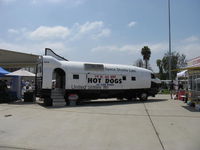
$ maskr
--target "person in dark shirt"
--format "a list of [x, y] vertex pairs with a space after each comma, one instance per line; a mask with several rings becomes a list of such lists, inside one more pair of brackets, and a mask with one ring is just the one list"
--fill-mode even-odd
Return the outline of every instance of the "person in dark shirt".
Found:
[[10, 100], [9, 97], [8, 90], [6, 82], [8, 82], [6, 80], [4, 81], [0, 80], [0, 103], [3, 102], [8, 102]]
[[170, 87], [169, 87], [171, 99], [173, 99], [172, 95], [174, 90], [174, 86], [173, 79], [170, 83]]
[[180, 90], [184, 89], [183, 88], [183, 84], [180, 82], [179, 81], [178, 88]]
[[6, 92], [8, 88], [7, 87], [7, 83], [6, 85], [7, 80], [2, 81], [1, 79], [0, 82], [0, 91], [2, 92]]
[[0, 80], [0, 92], [4, 91], [3, 90], [3, 82], [4, 81]]

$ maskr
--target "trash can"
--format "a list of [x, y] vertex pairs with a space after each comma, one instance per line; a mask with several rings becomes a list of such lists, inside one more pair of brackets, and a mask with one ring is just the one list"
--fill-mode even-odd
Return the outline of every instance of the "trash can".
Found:
[[70, 94], [68, 97], [69, 101], [69, 105], [72, 106], [76, 106], [78, 98], [79, 98], [77, 94]]

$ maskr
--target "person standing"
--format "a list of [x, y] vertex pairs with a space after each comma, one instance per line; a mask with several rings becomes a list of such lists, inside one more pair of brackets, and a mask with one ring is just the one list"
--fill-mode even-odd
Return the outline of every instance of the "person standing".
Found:
[[173, 79], [170, 83], [170, 87], [169, 87], [171, 99], [173, 99], [174, 86]]

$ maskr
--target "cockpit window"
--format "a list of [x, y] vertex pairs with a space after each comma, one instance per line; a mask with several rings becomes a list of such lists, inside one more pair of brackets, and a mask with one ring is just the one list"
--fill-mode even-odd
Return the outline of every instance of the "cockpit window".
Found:
[[151, 74], [151, 78], [154, 79], [156, 78], [154, 74]]

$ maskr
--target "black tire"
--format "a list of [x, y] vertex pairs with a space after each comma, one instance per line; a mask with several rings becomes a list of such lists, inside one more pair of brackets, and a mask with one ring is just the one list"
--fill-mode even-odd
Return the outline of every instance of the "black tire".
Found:
[[142, 101], [146, 101], [148, 98], [148, 94], [144, 92], [140, 94], [139, 99]]
[[131, 100], [132, 101], [136, 101], [138, 99], [136, 97], [132, 97]]
[[134, 98], [130, 97], [125, 98], [128, 100], [126, 101], [133, 101], [133, 99]]
[[46, 97], [45, 99], [44, 97], [44, 105], [47, 106], [52, 106], [53, 103], [51, 98], [50, 97]]
[[66, 102], [66, 106], [69, 106], [70, 104], [69, 100], [64, 101]]
[[115, 98], [119, 101], [122, 101], [124, 99], [121, 97]]
[[76, 105], [81, 105], [81, 101], [82, 102], [79, 98], [76, 103]]

